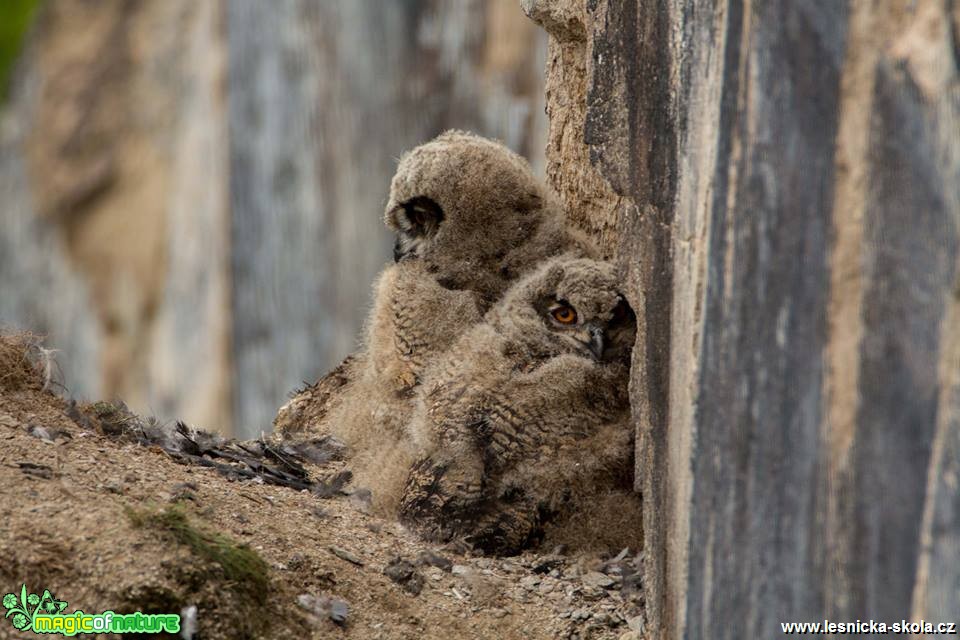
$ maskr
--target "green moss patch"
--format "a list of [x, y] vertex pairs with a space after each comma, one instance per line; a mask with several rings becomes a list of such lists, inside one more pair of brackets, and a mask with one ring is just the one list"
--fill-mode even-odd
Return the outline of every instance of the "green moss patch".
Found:
[[252, 549], [218, 533], [203, 531], [195, 526], [180, 508], [170, 507], [161, 511], [153, 512], [127, 508], [127, 514], [133, 525], [139, 528], [159, 530], [190, 549], [193, 555], [221, 566], [226, 579], [237, 593], [249, 600], [251, 604], [260, 606], [265, 603], [269, 584], [267, 563]]

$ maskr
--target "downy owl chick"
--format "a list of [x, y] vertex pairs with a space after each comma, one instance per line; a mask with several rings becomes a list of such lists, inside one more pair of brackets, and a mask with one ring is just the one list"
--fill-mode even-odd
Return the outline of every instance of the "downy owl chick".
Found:
[[[277, 429], [290, 432], [292, 426], [337, 434], [357, 453], [353, 461], [357, 483], [373, 488], [376, 500], [387, 510], [394, 509], [409, 461], [401, 459], [413, 405], [414, 392], [429, 361], [450, 347], [459, 336], [476, 324], [513, 281], [546, 258], [563, 253], [593, 256], [594, 250], [583, 237], [565, 227], [563, 212], [523, 159], [497, 142], [467, 133], [450, 131], [402, 156], [392, 181], [384, 222], [396, 233], [394, 263], [383, 270], [375, 286], [374, 303], [367, 320], [365, 350], [333, 372], [330, 385], [324, 379], [291, 401], [278, 415]], [[383, 460], [384, 449], [397, 461]], [[390, 473], [401, 473], [399, 481]]]
[[454, 339], [479, 320], [493, 302], [499, 299], [511, 282], [547, 257], [573, 251], [584, 255], [593, 254], [586, 241], [565, 227], [563, 214], [523, 158], [496, 142], [464, 132], [450, 131], [404, 155], [392, 182], [384, 222], [395, 232], [394, 265], [384, 271], [377, 286], [374, 307], [368, 326], [368, 348], [377, 381], [402, 394], [416, 386], [425, 362], [451, 345]]
[[636, 318], [618, 289], [613, 267], [608, 263], [565, 256], [555, 258], [515, 284], [484, 318], [433, 364], [418, 392], [418, 404], [411, 423], [418, 457], [409, 474], [400, 503], [400, 519], [432, 538], [442, 540], [460, 536], [486, 552], [513, 553], [535, 541], [547, 519], [568, 515], [580, 499], [629, 486], [633, 451], [627, 390], [630, 355], [636, 331]]
[[497, 142], [464, 132], [450, 131], [402, 156], [393, 179], [384, 219], [396, 235], [393, 264], [384, 269], [374, 286], [374, 303], [366, 323], [365, 349], [333, 371], [335, 385], [322, 380], [306, 389], [281, 410], [275, 423], [279, 431], [308, 430], [324, 421], [338, 400], [365, 386], [359, 398], [376, 419], [389, 417], [387, 428], [401, 429], [409, 416], [410, 396], [427, 361], [450, 346], [464, 331], [480, 320], [491, 304], [499, 299], [510, 283], [545, 258], [567, 252], [593, 256], [594, 250], [585, 238], [565, 226], [561, 210], [524, 159]]

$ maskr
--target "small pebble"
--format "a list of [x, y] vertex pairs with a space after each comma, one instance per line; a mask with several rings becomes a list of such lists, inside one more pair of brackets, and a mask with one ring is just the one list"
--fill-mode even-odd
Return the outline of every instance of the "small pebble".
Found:
[[365, 563], [355, 555], [348, 551], [338, 546], [329, 546], [329, 551], [338, 557], [342, 559], [358, 566], [364, 566]]
[[587, 586], [606, 589], [615, 585], [615, 581], [605, 574], [595, 571], [591, 571], [582, 576], [581, 580]]
[[384, 569], [384, 574], [403, 588], [404, 590], [413, 595], [418, 595], [422, 590], [424, 583], [424, 578], [412, 563], [400, 557], [394, 557]]
[[313, 594], [301, 594], [297, 600], [298, 604], [303, 608], [309, 611], [319, 618], [327, 617], [335, 623], [342, 626], [346, 621], [349, 609], [348, 605], [344, 600], [326, 595], [317, 596]]
[[535, 588], [541, 581], [539, 577], [535, 576], [526, 576], [520, 580], [520, 585], [526, 589], [531, 590]]
[[452, 568], [453, 564], [450, 560], [443, 556], [432, 551], [425, 551], [420, 553], [417, 560], [418, 564], [434, 567], [446, 572], [450, 572]]
[[644, 629], [644, 620], [643, 616], [635, 616], [626, 619], [627, 625], [630, 629], [638, 634], [642, 633]]

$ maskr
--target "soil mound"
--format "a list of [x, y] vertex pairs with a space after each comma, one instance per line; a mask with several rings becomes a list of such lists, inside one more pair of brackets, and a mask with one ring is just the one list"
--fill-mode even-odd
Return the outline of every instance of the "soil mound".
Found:
[[[293, 451], [268, 442], [233, 442], [181, 424], [164, 424], [132, 414], [120, 403], [76, 404], [57, 395], [52, 357], [34, 336], [0, 334], [0, 590], [18, 594], [22, 583], [35, 594], [47, 590], [68, 604], [65, 612], [178, 613], [187, 637], [211, 639], [312, 637], [369, 639], [530, 638], [620, 638], [638, 631], [642, 625], [639, 562], [634, 550], [593, 557], [570, 557], [562, 549], [507, 558], [478, 557], [460, 548], [425, 545], [398, 524], [369, 514], [369, 494], [349, 489], [346, 463], [338, 457], [336, 443], [321, 442]], [[0, 638], [22, 637], [8, 619], [0, 621]]]

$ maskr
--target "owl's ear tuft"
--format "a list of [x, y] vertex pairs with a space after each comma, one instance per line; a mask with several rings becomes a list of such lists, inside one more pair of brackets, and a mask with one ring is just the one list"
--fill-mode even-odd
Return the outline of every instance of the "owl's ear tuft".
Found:
[[417, 196], [406, 201], [393, 208], [388, 214], [388, 223], [398, 232], [409, 237], [422, 239], [431, 237], [435, 234], [444, 218], [443, 210], [434, 200], [425, 196]]

